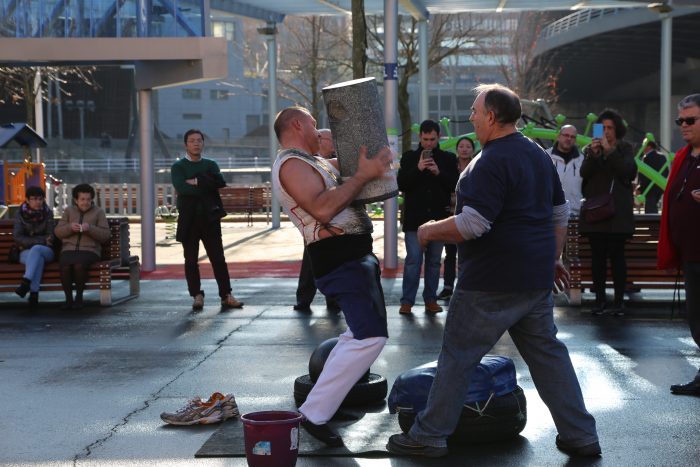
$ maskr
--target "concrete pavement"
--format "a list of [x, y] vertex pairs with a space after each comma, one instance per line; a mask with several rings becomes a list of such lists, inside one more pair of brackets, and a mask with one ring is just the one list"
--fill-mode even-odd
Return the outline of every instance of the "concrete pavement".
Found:
[[[207, 396], [214, 391], [233, 392], [242, 412], [293, 407], [292, 387], [295, 377], [307, 373], [308, 357], [317, 344], [344, 331], [344, 320], [324, 310], [322, 297], [317, 297], [310, 316], [293, 312], [295, 277], [253, 277], [234, 280], [235, 295], [246, 303], [245, 309], [219, 312], [214, 280], [204, 281], [207, 300], [204, 311], [192, 314], [183, 279], [143, 280], [140, 298], [110, 308], [90, 307], [77, 313], [59, 311], [60, 293], [41, 293], [48, 304], [33, 313], [26, 310], [22, 300], [10, 293], [0, 296], [0, 464], [6, 466], [245, 465], [245, 459], [194, 459], [194, 455], [218, 426], [168, 427], [158, 419], [161, 411], [178, 409], [193, 395]], [[560, 338], [567, 344], [578, 372], [588, 408], [596, 416], [604, 453], [602, 459], [587, 461], [572, 460], [554, 448], [555, 429], [550, 416], [537, 394], [528, 371], [509, 337], [504, 337], [492, 352], [513, 357], [528, 404], [528, 424], [520, 437], [510, 443], [476, 447], [470, 451], [469, 466], [560, 466], [568, 465], [636, 466], [697, 465], [700, 430], [700, 398], [670, 395], [668, 385], [689, 380], [700, 365], [700, 356], [683, 320], [669, 318], [669, 303], [633, 303], [631, 316], [623, 318], [595, 318], [577, 308], [557, 307], [556, 316]], [[417, 305], [414, 318], [398, 315], [401, 278], [383, 278], [389, 317], [390, 342], [371, 370], [386, 377], [390, 385], [402, 371], [437, 358], [446, 313], [427, 317]], [[296, 263], [301, 256], [301, 242], [294, 230], [268, 232], [231, 224], [224, 233], [228, 261], [265, 258]], [[370, 466], [463, 465], [462, 458], [437, 461], [400, 459], [300, 458], [297, 466]], [[158, 247], [158, 264], [177, 264], [181, 255], [180, 246]], [[96, 292], [90, 291], [85, 299], [97, 300]], [[125, 285], [118, 284], [115, 293], [125, 292]], [[140, 238], [132, 229], [132, 244]]]

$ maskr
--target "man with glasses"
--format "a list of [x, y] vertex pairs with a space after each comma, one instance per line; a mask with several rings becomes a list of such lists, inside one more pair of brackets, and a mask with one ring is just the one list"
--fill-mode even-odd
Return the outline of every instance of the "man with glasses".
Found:
[[189, 292], [193, 299], [192, 311], [202, 310], [204, 303], [204, 292], [201, 288], [201, 284], [198, 260], [200, 239], [203, 244], [209, 258], [218, 286], [222, 309], [242, 308], [243, 304], [233, 296], [228, 270], [223, 249], [220, 219], [226, 215], [217, 189], [227, 186], [216, 162], [202, 156], [204, 145], [204, 134], [198, 129], [189, 129], [184, 136], [185, 156], [174, 163], [171, 169], [171, 178], [178, 195], [177, 206], [179, 214], [176, 235], [176, 240], [182, 243], [185, 261], [185, 274]]
[[581, 200], [583, 196], [581, 191], [582, 181], [580, 173], [580, 167], [583, 160], [576, 144], [577, 130], [575, 126], [571, 125], [564, 125], [561, 128], [558, 136], [552, 147], [546, 151], [550, 156], [559, 176], [566, 198], [569, 202], [572, 215], [579, 215]]
[[[678, 117], [675, 122], [680, 128], [682, 136], [687, 145], [676, 153], [664, 195], [657, 260], [658, 269], [682, 270], [684, 275], [686, 298], [686, 312], [691, 334], [696, 344], [700, 347], [700, 244], [698, 240], [700, 236], [700, 94], [692, 94], [682, 99], [678, 105]], [[700, 396], [700, 369], [694, 379], [686, 384], [675, 384], [670, 387], [671, 393]]]

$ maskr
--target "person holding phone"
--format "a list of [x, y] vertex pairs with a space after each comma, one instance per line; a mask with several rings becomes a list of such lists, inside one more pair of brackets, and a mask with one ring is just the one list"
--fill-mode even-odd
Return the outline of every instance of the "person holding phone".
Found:
[[[693, 340], [700, 348], [700, 244], [698, 240], [700, 236], [700, 94], [692, 94], [682, 99], [678, 105], [678, 117], [675, 122], [680, 128], [682, 136], [687, 145], [676, 153], [664, 195], [658, 247], [657, 268], [675, 271], [683, 270], [686, 297], [685, 304], [688, 322]], [[700, 396], [700, 369], [692, 381], [684, 384], [675, 384], [670, 387], [671, 393]]]
[[440, 127], [436, 121], [426, 120], [421, 123], [419, 135], [420, 141], [417, 150], [404, 152], [401, 158], [397, 179], [399, 188], [403, 193], [404, 199], [402, 225], [405, 240], [406, 256], [403, 275], [401, 305], [399, 310], [400, 314], [411, 314], [420, 281], [421, 269], [425, 258], [423, 298], [426, 313], [433, 314], [441, 312], [442, 308], [437, 302], [437, 290], [439, 283], [443, 243], [438, 241], [432, 242], [424, 250], [417, 241], [417, 228], [428, 221], [444, 219], [450, 215], [449, 210], [451, 195], [455, 190], [458, 177], [457, 160], [454, 153], [441, 150], [439, 146]]
[[[637, 171], [632, 145], [623, 140], [626, 130], [622, 117], [614, 110], [604, 109], [594, 125], [593, 141], [584, 150], [584, 160], [581, 166], [582, 192], [585, 199], [611, 192], [614, 203], [614, 213], [612, 217], [596, 222], [587, 222], [583, 214], [580, 219], [580, 233], [588, 237], [591, 246], [592, 260], [593, 290], [596, 296], [594, 308], [590, 311], [595, 315], [613, 314], [617, 316], [624, 316], [624, 295], [626, 283], [626, 266], [624, 247], [626, 240], [632, 236], [634, 231], [634, 192], [633, 181], [636, 177]], [[611, 264], [614, 289], [614, 299], [612, 307], [607, 306], [606, 291], [607, 261], [609, 258]]]

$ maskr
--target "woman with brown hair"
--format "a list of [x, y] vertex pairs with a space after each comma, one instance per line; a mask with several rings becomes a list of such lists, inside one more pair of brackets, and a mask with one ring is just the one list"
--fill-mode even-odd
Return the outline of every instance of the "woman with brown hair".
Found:
[[[63, 309], [80, 309], [83, 305], [83, 293], [87, 279], [87, 272], [91, 264], [101, 259], [102, 244], [110, 239], [110, 231], [104, 211], [100, 208], [94, 205], [95, 189], [88, 184], [78, 184], [72, 190], [73, 205], [66, 208], [60, 221], [55, 229], [56, 236], [62, 240], [62, 248], [59, 260], [62, 285], [66, 299]], [[73, 282], [76, 292], [74, 300], [72, 293]]]
[[[581, 211], [580, 232], [589, 238], [592, 255], [593, 290], [596, 296], [595, 303], [592, 313], [596, 315], [613, 314], [621, 317], [625, 313], [623, 304], [626, 281], [625, 241], [634, 234], [633, 195], [633, 181], [638, 173], [632, 146], [623, 140], [626, 130], [622, 117], [615, 111], [606, 108], [598, 117], [597, 122], [603, 125], [603, 138], [595, 138], [584, 150], [585, 157], [580, 169], [584, 200], [610, 193], [614, 202], [614, 214], [609, 218], [595, 222], [587, 221], [583, 205]], [[614, 300], [611, 308], [606, 305], [606, 293], [607, 259], [610, 259], [614, 289]]]

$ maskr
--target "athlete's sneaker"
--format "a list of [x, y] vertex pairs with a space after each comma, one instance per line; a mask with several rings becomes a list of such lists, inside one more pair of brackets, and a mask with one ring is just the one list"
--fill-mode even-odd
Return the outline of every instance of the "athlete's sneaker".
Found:
[[220, 422], [239, 415], [238, 409], [232, 394], [224, 395], [218, 392], [214, 392], [207, 401], [202, 401], [200, 397], [196, 397], [188, 401], [184, 407], [174, 413], [164, 412], [160, 415], [161, 419], [167, 423], [175, 425], [211, 424]]

